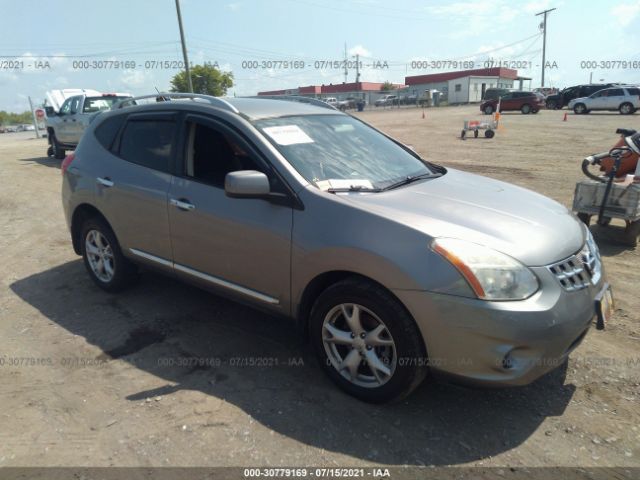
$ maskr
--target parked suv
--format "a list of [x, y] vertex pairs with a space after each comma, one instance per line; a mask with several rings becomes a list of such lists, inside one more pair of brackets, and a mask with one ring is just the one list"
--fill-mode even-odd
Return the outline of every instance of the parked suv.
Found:
[[484, 93], [482, 100], [484, 101], [493, 100], [497, 100], [502, 96], [506, 95], [506, 94], [511, 92], [513, 90], [511, 90], [504, 88], [488, 88]]
[[114, 103], [121, 100], [132, 96], [124, 93], [94, 93], [90, 94], [85, 93], [67, 98], [61, 106], [59, 111], [55, 112], [52, 108], [47, 108], [46, 126], [49, 146], [47, 152], [47, 156], [52, 156], [58, 159], [63, 159], [67, 150], [73, 150], [79, 142], [92, 117], [102, 111], [109, 110]]
[[398, 105], [399, 100], [397, 95], [384, 95], [384, 96], [378, 99], [374, 102], [375, 107], [382, 106], [387, 106]]
[[614, 87], [617, 84], [606, 83], [608, 84], [589, 84], [570, 87], [564, 89], [557, 94], [547, 96], [545, 101], [547, 109], [560, 109], [568, 105], [571, 100], [576, 98], [589, 96], [594, 93], [605, 88]]
[[587, 227], [557, 202], [516, 186], [427, 162], [406, 146], [370, 126], [321, 102], [305, 97], [306, 104], [266, 98], [218, 98], [189, 94], [167, 94], [173, 101], [119, 108], [100, 115], [90, 124], [77, 149], [63, 161], [62, 200], [74, 250], [83, 257], [88, 274], [99, 287], [113, 293], [133, 282], [140, 264], [293, 319], [301, 332], [306, 332], [324, 370], [345, 391], [365, 401], [380, 402], [401, 398], [419, 385], [429, 372], [487, 385], [526, 385], [561, 363], [584, 338], [596, 313], [606, 320], [610, 296], [597, 247]]
[[618, 111], [622, 114], [633, 114], [640, 106], [640, 88], [632, 86], [617, 87], [602, 89], [587, 97], [577, 98], [570, 101], [567, 108], [573, 109], [576, 114], [586, 114], [598, 110]]
[[523, 114], [536, 113], [542, 108], [544, 108], [544, 96], [531, 92], [516, 91], [509, 92], [501, 96], [497, 99], [484, 100], [480, 105], [480, 110], [486, 114], [492, 114], [497, 110], [499, 102], [500, 108], [500, 112], [507, 111], [516, 111], [520, 110]]

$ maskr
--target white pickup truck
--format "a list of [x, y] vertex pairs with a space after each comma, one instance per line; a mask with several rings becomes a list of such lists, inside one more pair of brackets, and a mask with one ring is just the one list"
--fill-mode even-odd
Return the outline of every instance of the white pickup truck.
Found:
[[127, 93], [102, 93], [94, 90], [82, 89], [67, 89], [63, 90], [53, 90], [47, 93], [47, 100], [45, 108], [46, 116], [46, 127], [49, 146], [46, 154], [60, 160], [64, 158], [67, 150], [73, 150], [79, 142], [92, 117], [104, 110], [108, 110], [117, 102], [123, 99], [132, 97]]

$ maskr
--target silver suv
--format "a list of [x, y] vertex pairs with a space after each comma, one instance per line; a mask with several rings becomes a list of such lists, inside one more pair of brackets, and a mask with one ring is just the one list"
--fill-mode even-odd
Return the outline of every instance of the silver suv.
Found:
[[594, 318], [602, 325], [612, 306], [598, 250], [588, 229], [563, 206], [543, 196], [515, 186], [426, 162], [409, 148], [363, 122], [314, 99], [303, 102], [254, 98], [227, 99], [181, 94], [150, 105], [124, 106], [100, 115], [87, 130], [76, 151], [63, 162], [62, 200], [75, 252], [82, 255], [91, 279], [105, 291], [116, 292], [135, 279], [138, 266], [148, 267], [291, 318], [309, 338], [324, 370], [345, 391], [365, 401], [385, 402], [406, 396], [430, 373], [488, 385], [523, 385], [561, 364], [586, 335]]

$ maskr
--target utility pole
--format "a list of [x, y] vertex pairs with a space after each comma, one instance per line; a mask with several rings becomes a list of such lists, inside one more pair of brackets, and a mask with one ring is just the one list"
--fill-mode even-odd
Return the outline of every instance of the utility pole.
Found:
[[180, 7], [179, 0], [175, 0], [176, 8], [181, 40], [183, 56], [185, 67], [186, 74], [189, 93], [193, 93], [193, 89], [192, 80], [190, 74], [190, 70], [187, 52], [182, 20]]
[[32, 115], [33, 125], [34, 125], [36, 138], [40, 138], [39, 132], [38, 129], [38, 125], [34, 108], [33, 109], [33, 104], [30, 96], [29, 95], [28, 99]]
[[344, 83], [346, 83], [348, 79], [348, 70], [347, 65], [348, 61], [347, 50], [347, 45], [345, 41], [344, 48]]
[[356, 83], [359, 83], [360, 79], [359, 66], [359, 54], [357, 54], [355, 55], [356, 61]]
[[544, 87], [545, 77], [545, 70], [546, 48], [546, 35], [547, 27], [546, 29], [547, 21], [547, 14], [552, 11], [556, 10], [556, 7], [551, 9], [547, 9], [542, 12], [535, 14], [535, 16], [544, 15], [543, 24], [543, 39], [542, 62], [541, 86]]

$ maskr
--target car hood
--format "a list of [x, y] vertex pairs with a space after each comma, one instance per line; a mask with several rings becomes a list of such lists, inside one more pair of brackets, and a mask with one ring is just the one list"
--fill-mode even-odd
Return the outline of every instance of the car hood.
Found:
[[445, 237], [458, 238], [488, 246], [511, 256], [529, 266], [547, 265], [566, 258], [580, 250], [585, 241], [584, 227], [568, 209], [555, 201], [531, 191], [511, 184], [460, 171], [450, 169], [444, 176], [419, 182], [385, 192], [373, 194], [349, 194], [346, 198], [369, 211], [419, 230], [432, 237]]

